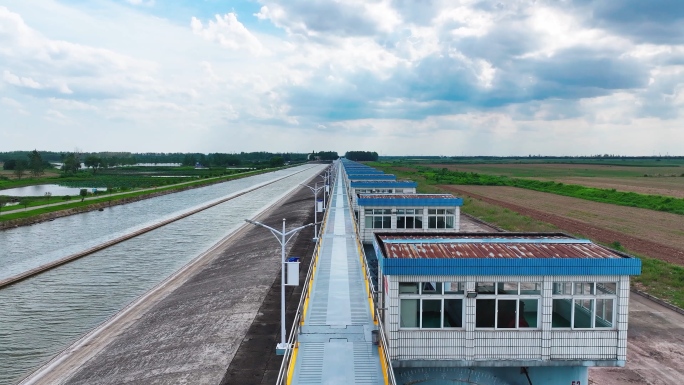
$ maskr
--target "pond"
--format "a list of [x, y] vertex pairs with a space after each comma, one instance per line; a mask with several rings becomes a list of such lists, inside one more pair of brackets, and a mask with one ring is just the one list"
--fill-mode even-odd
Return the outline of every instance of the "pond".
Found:
[[[37, 185], [14, 188], [10, 189], [0, 190], [0, 195], [24, 197], [33, 196], [44, 196], [47, 192], [51, 193], [53, 197], [68, 195], [79, 195], [81, 188], [61, 186], [56, 184], [44, 184], [42, 185]], [[106, 188], [97, 188], [98, 191], [106, 191]], [[88, 192], [92, 192], [94, 188], [87, 187]]]

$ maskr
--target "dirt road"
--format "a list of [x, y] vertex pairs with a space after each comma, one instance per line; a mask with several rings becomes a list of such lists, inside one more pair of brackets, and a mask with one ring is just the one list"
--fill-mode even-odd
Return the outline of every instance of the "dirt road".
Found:
[[594, 385], [622, 385], [629, 384], [652, 385], [680, 385], [684, 383], [684, 315], [672, 311], [636, 294], [632, 293], [630, 300], [629, 323], [627, 355], [627, 363], [625, 368], [590, 368], [590, 383]]

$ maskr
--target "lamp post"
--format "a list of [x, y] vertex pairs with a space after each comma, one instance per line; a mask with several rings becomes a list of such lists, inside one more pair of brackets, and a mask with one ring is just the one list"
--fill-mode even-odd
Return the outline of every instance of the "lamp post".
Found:
[[276, 347], [276, 354], [283, 354], [289, 347], [286, 340], [285, 315], [285, 272], [286, 268], [285, 259], [285, 251], [286, 245], [298, 231], [315, 224], [312, 223], [299, 227], [286, 232], [285, 226], [286, 220], [283, 218], [282, 232], [264, 224], [256, 221], [245, 219], [245, 221], [251, 224], [265, 228], [271, 231], [281, 245], [281, 342]]
[[329, 184], [329, 171], [326, 171], [325, 175], [319, 175], [323, 180], [324, 185], [323, 188], [324, 188], [323, 193], [323, 204], [324, 208], [327, 207], [326, 202], [326, 196]]
[[313, 192], [314, 196], [314, 219], [315, 231], [313, 240], [316, 241], [318, 238], [318, 230], [317, 211], [318, 213], [317, 206], [317, 200], [318, 192], [324, 187], [318, 187], [318, 183], [315, 183], [315, 187], [312, 187], [308, 185], [304, 184], [299, 184], [308, 188]]

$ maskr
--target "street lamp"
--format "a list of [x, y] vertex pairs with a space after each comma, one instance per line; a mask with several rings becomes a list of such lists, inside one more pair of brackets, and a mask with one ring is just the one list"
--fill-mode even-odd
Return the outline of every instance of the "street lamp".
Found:
[[276, 354], [283, 355], [289, 347], [286, 341], [285, 316], [285, 272], [286, 268], [285, 259], [285, 251], [286, 245], [298, 231], [311, 226], [315, 224], [312, 223], [296, 228], [286, 232], [285, 225], [286, 220], [283, 218], [282, 232], [279, 231], [271, 227], [259, 222], [246, 219], [244, 220], [251, 224], [265, 228], [271, 231], [281, 245], [281, 342], [276, 347]]
[[300, 185], [308, 188], [313, 192], [314, 196], [314, 219], [315, 231], [313, 240], [317, 242], [318, 236], [318, 228], [317, 226], [319, 222], [317, 220], [317, 215], [318, 209], [317, 204], [317, 200], [318, 192], [324, 187], [318, 187], [318, 183], [315, 183], [315, 187], [312, 187], [308, 185], [304, 184], [300, 184]]
[[326, 204], [326, 195], [328, 191], [328, 184], [329, 186], [328, 179], [329, 174], [327, 170], [325, 174], [326, 175], [319, 175], [323, 180], [324, 185], [323, 188], [324, 188], [323, 193], [323, 206], [324, 208], [327, 207]]

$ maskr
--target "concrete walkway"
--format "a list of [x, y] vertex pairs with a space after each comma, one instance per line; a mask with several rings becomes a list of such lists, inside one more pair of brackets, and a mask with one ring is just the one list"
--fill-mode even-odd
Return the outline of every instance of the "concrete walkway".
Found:
[[299, 385], [308, 384], [385, 384], [377, 346], [373, 346], [371, 333], [374, 327], [359, 254], [348, 200], [341, 173], [334, 190], [326, 224], [308, 306], [302, 329], [299, 336], [299, 344], [291, 383]]

